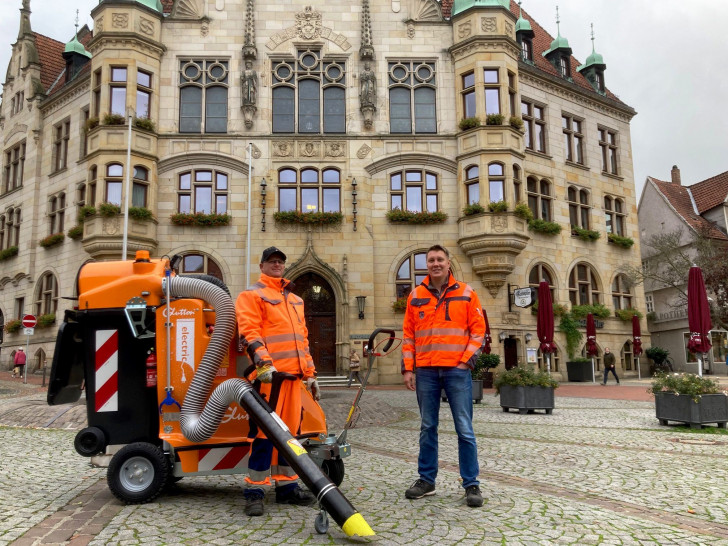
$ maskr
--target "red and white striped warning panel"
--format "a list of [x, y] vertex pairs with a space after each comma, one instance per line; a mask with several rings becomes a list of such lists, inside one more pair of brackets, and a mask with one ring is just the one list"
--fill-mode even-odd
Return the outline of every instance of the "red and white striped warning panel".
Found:
[[247, 460], [246, 456], [249, 452], [251, 446], [238, 446], [234, 447], [203, 449], [198, 450], [198, 472], [216, 470], [243, 469], [247, 468]]
[[95, 372], [95, 412], [111, 412], [118, 411], [118, 330], [96, 330]]

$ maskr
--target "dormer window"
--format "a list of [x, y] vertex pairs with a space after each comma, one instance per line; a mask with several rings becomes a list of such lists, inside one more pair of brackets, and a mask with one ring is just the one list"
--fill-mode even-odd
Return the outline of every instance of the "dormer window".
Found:
[[595, 85], [598, 91], [602, 93], [606, 92], [605, 91], [604, 80], [604, 76], [603, 72], [599, 71], [595, 71], [594, 75], [595, 81]]
[[568, 57], [561, 56], [559, 60], [559, 69], [562, 77], [566, 78], [570, 78], [570, 63]]
[[533, 51], [532, 44], [531, 40], [524, 37], [521, 42], [521, 47], [522, 59], [526, 62], [533, 62]]

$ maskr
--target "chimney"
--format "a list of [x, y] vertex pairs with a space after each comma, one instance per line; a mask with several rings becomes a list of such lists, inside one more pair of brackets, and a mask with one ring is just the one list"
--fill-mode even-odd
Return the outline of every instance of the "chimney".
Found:
[[671, 180], [673, 184], [681, 185], [681, 178], [680, 171], [677, 165], [673, 165], [671, 172]]

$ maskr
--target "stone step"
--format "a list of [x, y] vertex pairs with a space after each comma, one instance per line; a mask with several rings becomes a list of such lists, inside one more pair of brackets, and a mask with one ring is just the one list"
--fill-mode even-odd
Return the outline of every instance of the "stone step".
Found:
[[[318, 376], [318, 382], [321, 387], [336, 386], [346, 386], [348, 382], [348, 376], [337, 375], [339, 376]], [[356, 381], [352, 382], [356, 384]]]

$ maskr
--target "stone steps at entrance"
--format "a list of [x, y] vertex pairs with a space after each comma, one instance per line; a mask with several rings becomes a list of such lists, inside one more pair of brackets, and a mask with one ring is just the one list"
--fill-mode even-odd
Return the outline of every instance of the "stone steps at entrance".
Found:
[[[318, 376], [318, 382], [321, 387], [336, 386], [346, 386], [348, 382], [348, 376], [344, 375], [338, 375], [336, 376]], [[352, 384], [358, 384], [355, 379]]]

